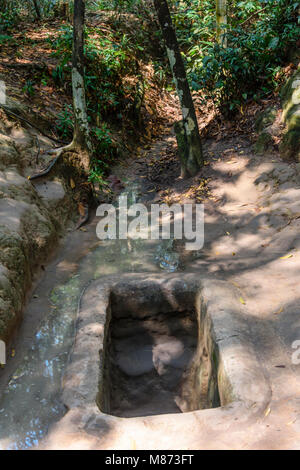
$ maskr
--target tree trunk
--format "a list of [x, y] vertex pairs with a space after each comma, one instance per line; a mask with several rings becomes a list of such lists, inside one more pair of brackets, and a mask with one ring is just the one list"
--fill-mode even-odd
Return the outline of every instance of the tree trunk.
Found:
[[227, 47], [226, 27], [227, 23], [227, 0], [216, 0], [216, 27], [217, 39], [220, 44], [224, 47]]
[[2, 12], [6, 12], [8, 9], [8, 0], [2, 0], [1, 4], [0, 5], [0, 11]]
[[173, 27], [167, 0], [154, 0], [154, 4], [162, 31], [166, 46], [167, 53], [181, 106], [183, 118], [182, 123], [178, 123], [175, 127], [177, 138], [180, 156], [182, 171], [182, 177], [194, 176], [199, 170], [203, 164], [202, 148], [198, 125], [194, 106], [188, 82], [184, 64], [180, 51], [175, 31]]
[[38, 0], [32, 0], [34, 5], [34, 10], [35, 8], [36, 15], [39, 21], [41, 18], [41, 12], [40, 7], [38, 3]]
[[66, 19], [71, 22], [73, 18], [70, 16], [72, 16], [70, 10], [70, 5], [68, 0], [59, 0], [59, 2], [55, 4], [53, 8], [55, 15], [56, 15], [63, 19]]
[[[73, 107], [75, 120], [73, 142], [74, 147], [78, 148], [87, 154], [87, 156], [91, 156], [93, 149], [90, 136], [87, 112], [84, 77], [84, 28], [85, 6], [85, 0], [75, 0], [74, 5], [73, 36], [73, 49], [72, 72]], [[85, 161], [84, 166], [89, 168], [89, 161]]]

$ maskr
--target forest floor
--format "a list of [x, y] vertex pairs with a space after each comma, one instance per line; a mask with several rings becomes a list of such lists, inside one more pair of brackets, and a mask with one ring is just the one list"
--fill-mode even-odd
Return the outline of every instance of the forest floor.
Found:
[[[147, 148], [141, 149], [140, 156], [123, 162], [114, 169], [114, 173], [121, 181], [123, 186], [136, 182], [140, 188], [140, 201], [147, 204], [161, 202], [203, 202], [205, 207], [205, 244], [203, 250], [195, 255], [185, 251], [181, 244], [174, 248], [179, 256], [179, 271], [193, 272], [198, 275], [228, 281], [238, 289], [242, 308], [246, 317], [251, 321], [252, 338], [259, 359], [272, 389], [272, 399], [260, 419], [248, 428], [241, 426], [240, 431], [234, 438], [230, 434], [220, 442], [215, 442], [203, 437], [178, 438], [170, 432], [170, 448], [222, 448], [293, 449], [299, 448], [300, 419], [300, 406], [298, 394], [300, 377], [298, 364], [292, 364], [293, 343], [300, 339], [299, 311], [300, 305], [298, 288], [299, 282], [300, 252], [299, 230], [300, 226], [300, 173], [298, 164], [282, 162], [275, 150], [262, 157], [253, 154], [253, 144], [249, 135], [230, 136], [217, 141], [211, 138], [204, 140], [205, 154], [210, 161], [201, 174], [191, 180], [184, 181], [179, 177], [180, 169], [175, 154], [175, 138], [170, 128], [167, 133]], [[13, 357], [2, 372], [1, 390], [15, 373], [32, 341], [39, 324], [51, 309], [50, 293], [54, 288], [76, 273], [80, 262], [98, 243], [95, 231], [97, 219], [92, 217], [90, 222], [81, 230], [69, 233], [53, 256], [53, 260], [40, 274], [36, 287], [24, 313], [24, 320], [13, 348]], [[59, 431], [54, 431], [45, 445], [51, 448], [66, 448], [80, 446], [87, 448], [102, 447], [101, 443], [88, 439], [80, 442], [67, 438], [67, 432], [62, 436]], [[161, 436], [158, 429], [153, 424], [151, 436], [146, 432], [134, 440], [136, 448], [145, 448], [150, 441], [152, 449], [160, 449]], [[119, 432], [116, 428], [103, 442], [103, 448], [120, 448]], [[127, 270], [134, 270], [134, 259]], [[159, 172], [160, 164], [164, 170]]]
[[[164, 121], [158, 120], [160, 137], [146, 138], [112, 168], [111, 190], [115, 199], [127, 185], [137, 184], [139, 188], [139, 201], [147, 203], [203, 203], [205, 208], [205, 244], [201, 251], [193, 254], [184, 250], [182, 244], [175, 244], [174, 250], [179, 257], [178, 270], [229, 282], [238, 290], [242, 309], [251, 325], [251, 335], [257, 356], [272, 391], [272, 397], [263, 414], [248, 426], [242, 423], [240, 430], [231, 436], [229, 429], [219, 442], [215, 442], [208, 433], [200, 436], [189, 426], [187, 414], [186, 432], [173, 431], [166, 416], [163, 434], [168, 428], [169, 448], [180, 449], [214, 448], [249, 449], [299, 449], [300, 435], [300, 365], [293, 363], [294, 342], [300, 340], [299, 312], [300, 308], [299, 288], [300, 264], [300, 164], [281, 161], [276, 145], [269, 148], [262, 156], [253, 152], [256, 135], [254, 128], [255, 119], [264, 108], [277, 101], [275, 97], [264, 103], [251, 105], [230, 122], [218, 118], [210, 105], [198, 106], [199, 125], [202, 133], [205, 161], [204, 167], [196, 177], [185, 180], [180, 179], [180, 167], [176, 152], [176, 140], [171, 126], [179, 115], [176, 99], [169, 95], [168, 106], [163, 102], [165, 112]], [[89, 223], [80, 230], [74, 231], [74, 220], [65, 224], [64, 237], [56, 250], [49, 249], [52, 258], [35, 272], [34, 288], [23, 312], [23, 321], [10, 349], [10, 355], [6, 368], [0, 371], [0, 392], [4, 392], [9, 381], [13, 378], [34, 338], [40, 323], [46, 319], [53, 306], [49, 297], [53, 289], [77, 273], [80, 264], [99, 243], [95, 230], [97, 219], [92, 213]], [[19, 171], [23, 178], [40, 168], [33, 160], [38, 150], [35, 135], [40, 139], [42, 150], [51, 145], [49, 140], [23, 123], [15, 124], [11, 119], [9, 138], [13, 147], [20, 152], [25, 163]], [[54, 427], [47, 441], [39, 443], [48, 448], [120, 448], [124, 445], [118, 429], [113, 430], [100, 442], [92, 436], [72, 440], [67, 429], [63, 427], [64, 435]], [[60, 195], [56, 218], [65, 212], [66, 197], [70, 200], [70, 181], [60, 181], [58, 186], [47, 191], [43, 188], [57, 180], [57, 174], [38, 183], [37, 192], [42, 204], [56, 204], [58, 190]], [[52, 123], [63, 102], [68, 102], [63, 91], [54, 93], [46, 88], [40, 96], [36, 93], [33, 106], [36, 114], [48, 119], [52, 109]], [[7, 80], [9, 89], [14, 89], [13, 98], [28, 104], [32, 99], [23, 96], [22, 89], [26, 79], [22, 65], [17, 73], [5, 64], [5, 57], [0, 64], [1, 78]], [[152, 449], [158, 449], [167, 442], [161, 436], [161, 424], [152, 424], [134, 439], [134, 449], [147, 448], [148, 442]], [[0, 447], [13, 446], [14, 430], [0, 435]], [[132, 271], [140, 255], [138, 253], [123, 270]], [[134, 428], [128, 435], [127, 449], [132, 447]], [[16, 403], [10, 403], [21, 420], [21, 412]], [[6, 223], [7, 212], [0, 215], [2, 224]], [[157, 261], [153, 261], [153, 270], [160, 271]], [[43, 49], [31, 53], [45, 56]], [[88, 283], [90, 274], [87, 269], [84, 280]], [[113, 265], [118, 264], [118, 260], [108, 261]], [[48, 214], [49, 207], [41, 212]], [[25, 405], [30, 408], [30, 401]]]

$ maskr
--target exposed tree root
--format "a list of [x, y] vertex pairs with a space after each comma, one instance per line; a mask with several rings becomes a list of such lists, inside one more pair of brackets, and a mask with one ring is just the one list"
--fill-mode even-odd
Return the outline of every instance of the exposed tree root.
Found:
[[75, 151], [75, 146], [74, 142], [71, 142], [70, 144], [60, 148], [52, 149], [46, 152], [46, 153], [50, 154], [54, 154], [56, 155], [45, 169], [39, 172], [28, 177], [29, 180], [32, 180], [45, 176], [50, 173], [50, 172], [56, 163], [63, 154], [69, 151]]
[[88, 222], [89, 216], [89, 208], [86, 204], [84, 207], [84, 213], [80, 218], [77, 224], [76, 229], [77, 230], [81, 228], [84, 224]]
[[[63, 154], [67, 152], [77, 152], [78, 150], [75, 141], [72, 141], [70, 144], [60, 148], [50, 149], [46, 153], [50, 154], [54, 154], [55, 156], [47, 167], [38, 173], [37, 173], [28, 177], [29, 180], [33, 180], [48, 175], [54, 166]], [[81, 216], [79, 219], [75, 229], [76, 230], [80, 229], [84, 224], [88, 222], [89, 218], [89, 205], [82, 205], [83, 209], [82, 211], [79, 211]]]
[[42, 129], [35, 125], [33, 123], [17, 114], [12, 111], [8, 109], [8, 107], [2, 104], [0, 106], [6, 113], [27, 124], [38, 131], [41, 134], [54, 142], [61, 144], [65, 144], [65, 142], [57, 139], [44, 132]]

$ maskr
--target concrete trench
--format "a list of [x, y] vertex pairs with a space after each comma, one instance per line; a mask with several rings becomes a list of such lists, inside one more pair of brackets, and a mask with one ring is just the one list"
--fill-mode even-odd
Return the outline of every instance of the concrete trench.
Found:
[[214, 438], [210, 442], [212, 448], [223, 448], [225, 441], [229, 439], [228, 428], [232, 434], [238, 430], [240, 438], [244, 438], [243, 427], [256, 420], [265, 411], [271, 398], [271, 391], [252, 343], [247, 322], [239, 304], [236, 289], [225, 282], [201, 279], [197, 274], [186, 273], [165, 275], [157, 274], [125, 274], [95, 281], [89, 286], [83, 295], [77, 321], [78, 329], [75, 343], [63, 381], [63, 401], [68, 410], [64, 418], [51, 428], [42, 447], [49, 448], [141, 449], [188, 448], [207, 447], [207, 435], [213, 432]]
[[[296, 285], [296, 279], [286, 275], [287, 283], [279, 288], [280, 305], [268, 304], [273, 294], [273, 280], [270, 292], [268, 282], [274, 275], [274, 261], [268, 271], [256, 270], [251, 280], [252, 271], [248, 269], [248, 253], [257, 261], [256, 246], [262, 247], [266, 236], [264, 226], [251, 250], [242, 253], [247, 270], [243, 272], [243, 263], [231, 278], [225, 271], [225, 265], [234, 272], [233, 260], [238, 265], [241, 259], [223, 256], [204, 263], [201, 258], [182, 266], [178, 253], [167, 246], [150, 242], [133, 245], [101, 244], [90, 251], [90, 243], [95, 243], [94, 225], [87, 236], [82, 269], [73, 264], [75, 254], [81, 260], [78, 235], [66, 258], [65, 250], [59, 267], [72, 267], [74, 276], [65, 284], [48, 272], [48, 284], [39, 291], [31, 317], [45, 305], [39, 302], [49, 293], [49, 279], [58, 288], [57, 317], [51, 315], [38, 330], [38, 339], [25, 364], [14, 373], [4, 403], [0, 408], [2, 431], [0, 447], [62, 449], [208, 449], [290, 447], [299, 445], [292, 428], [297, 426], [297, 399], [299, 387], [288, 366], [290, 360], [271, 327], [253, 319], [256, 314], [282, 312], [281, 306], [289, 300], [289, 293]], [[296, 185], [297, 172], [286, 164], [276, 165], [267, 163], [251, 177], [259, 191], [262, 206], [276, 210], [286, 203], [296, 219], [298, 212], [297, 195], [294, 188], [283, 190], [287, 184]], [[59, 357], [68, 356], [73, 343], [73, 324], [78, 298], [84, 286], [92, 278], [99, 280], [91, 284], [83, 295], [78, 315], [76, 340], [63, 381], [63, 399], [61, 404], [61, 379]], [[239, 240], [234, 244], [228, 235], [220, 239], [214, 247], [217, 253], [230, 252], [239, 253]], [[286, 322], [287, 345], [291, 344], [295, 337], [298, 319], [296, 308]], [[275, 226], [269, 234], [284, 243], [282, 255], [288, 252], [284, 236], [297, 237], [298, 229], [289, 225], [287, 236]], [[283, 192], [261, 194], [267, 183], [275, 180], [280, 182]], [[208, 240], [212, 239], [216, 230], [214, 222], [208, 222], [206, 218], [206, 232]], [[230, 282], [212, 280], [217, 266]], [[284, 262], [279, 259], [275, 276], [282, 283]], [[275, 256], [266, 249], [260, 263], [269, 263]], [[46, 376], [55, 363], [60, 371], [49, 381]], [[64, 311], [60, 307], [71, 294], [72, 304]], [[294, 270], [298, 269], [296, 254], [288, 260]], [[176, 269], [186, 269], [197, 272], [169, 274]], [[57, 338], [50, 336], [49, 331], [58, 333], [62, 343], [57, 347]], [[248, 226], [238, 234], [241, 240], [248, 235]], [[285, 442], [277, 438], [281, 425], [284, 431]], [[244, 176], [234, 197], [240, 197]], [[41, 358], [35, 351], [41, 343]], [[224, 224], [219, 222], [220, 233], [224, 233]], [[39, 415], [39, 423], [35, 423], [31, 417]], [[164, 268], [168, 274], [154, 274]], [[254, 222], [261, 217], [261, 213], [255, 216]], [[37, 378], [30, 389], [33, 376]], [[21, 356], [24, 349], [15, 351]], [[241, 305], [241, 294], [246, 303]], [[54, 391], [49, 393], [49, 383]], [[138, 274], [122, 274], [134, 271]], [[32, 394], [37, 388], [39, 395]]]
[[204, 338], [204, 331], [198, 330], [200, 310], [189, 300], [196, 302], [191, 292], [191, 299], [186, 299], [186, 292], [178, 290], [176, 303], [164, 296], [163, 290], [155, 288], [155, 298], [147, 293], [152, 286], [138, 284], [127, 288], [118, 285], [112, 289], [110, 301], [110, 318], [103, 350], [104, 358], [104, 366], [102, 376], [103, 385], [99, 398], [99, 406], [102, 411], [117, 416], [130, 417], [182, 412], [219, 406], [219, 399], [217, 373], [217, 366], [218, 349], [212, 338]]

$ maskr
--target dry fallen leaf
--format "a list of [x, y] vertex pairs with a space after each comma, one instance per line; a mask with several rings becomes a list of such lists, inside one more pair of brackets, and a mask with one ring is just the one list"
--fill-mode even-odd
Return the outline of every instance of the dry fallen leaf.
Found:
[[282, 313], [283, 309], [283, 307], [282, 307], [276, 312], [274, 312], [274, 315], [278, 315], [278, 314]]
[[297, 420], [298, 419], [295, 419], [291, 421], [285, 424], [288, 426], [294, 424]]
[[265, 417], [266, 417], [270, 414], [271, 410], [270, 406], [268, 409], [267, 407], [267, 410], [265, 412]]
[[131, 439], [131, 450], [136, 450], [136, 441], [133, 439]]
[[81, 216], [84, 216], [85, 214], [85, 208], [83, 204], [81, 203], [79, 203], [78, 206], [78, 211]]
[[232, 282], [232, 283], [235, 287], [240, 288], [240, 285], [237, 283], [233, 281]]
[[70, 185], [73, 190], [75, 187], [75, 183], [73, 179], [71, 177], [70, 181]]
[[283, 260], [288, 259], [294, 256], [292, 254], [288, 254], [290, 255], [287, 255], [279, 258]]
[[239, 299], [242, 304], [245, 305], [246, 303], [244, 299], [242, 298], [244, 297], [240, 297]]

